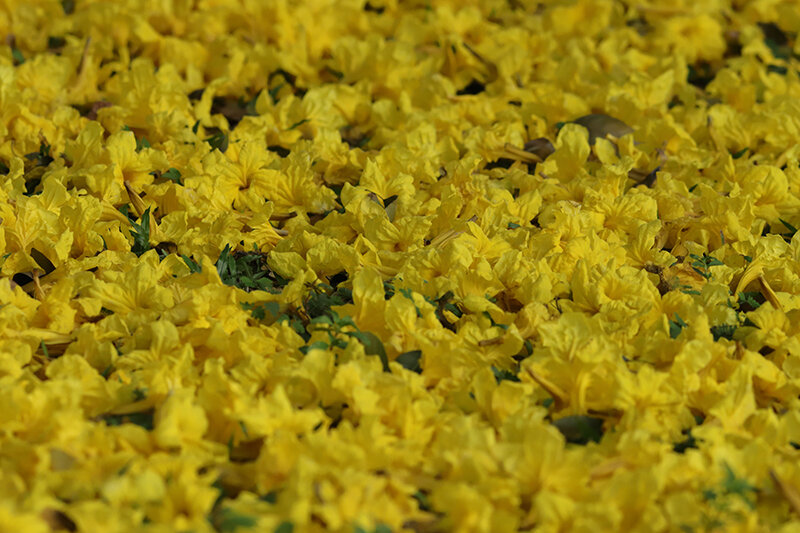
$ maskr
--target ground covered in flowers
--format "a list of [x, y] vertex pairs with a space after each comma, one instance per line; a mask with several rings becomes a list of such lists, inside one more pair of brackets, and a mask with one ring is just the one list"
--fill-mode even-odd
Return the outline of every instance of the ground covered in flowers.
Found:
[[159, 532], [644, 531], [797, 531], [800, 527], [800, 85], [800, 16], [792, 1], [430, 0], [127, 0], [7, 0], [0, 7], [0, 498], [0, 531]]

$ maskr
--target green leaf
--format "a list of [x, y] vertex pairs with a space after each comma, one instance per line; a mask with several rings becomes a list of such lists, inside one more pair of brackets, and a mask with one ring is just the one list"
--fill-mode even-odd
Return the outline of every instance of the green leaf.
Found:
[[691, 448], [698, 449], [697, 441], [692, 435], [690, 430], [686, 430], [685, 433], [688, 436], [685, 440], [678, 442], [673, 445], [673, 451], [680, 454], [684, 454], [686, 450]]
[[161, 176], [170, 180], [179, 185], [183, 185], [181, 178], [181, 172], [171, 166], [168, 170], [161, 174]]
[[309, 345], [298, 348], [304, 355], [310, 351], [315, 349], [326, 350], [330, 347], [327, 342], [321, 341], [316, 341]]
[[524, 347], [528, 356], [532, 355], [533, 351], [533, 345], [530, 339], [526, 339], [524, 343]]
[[564, 436], [569, 443], [585, 445], [590, 441], [598, 442], [602, 439], [603, 432], [602, 428], [603, 424], [603, 420], [599, 418], [583, 415], [572, 415], [560, 419], [553, 422], [553, 424]]
[[294, 529], [293, 523], [288, 521], [284, 521], [275, 528], [274, 533], [293, 533]]
[[700, 268], [693, 266], [692, 265], [692, 269], [697, 273], [703, 277], [708, 280], [710, 278], [710, 274], [704, 270]]
[[207, 142], [214, 149], [218, 149], [219, 151], [224, 153], [227, 149], [229, 142], [228, 135], [223, 132], [217, 132], [203, 141]]
[[25, 158], [31, 161], [35, 162], [36, 166], [47, 166], [55, 160], [51, 155], [51, 145], [45, 140], [40, 142], [39, 150], [25, 155]]
[[725, 478], [722, 483], [723, 490], [727, 493], [739, 496], [751, 509], [755, 509], [755, 504], [749, 496], [749, 493], [759, 491], [756, 487], [752, 485], [744, 479], [737, 477], [726, 462], [723, 466], [725, 470]]
[[[346, 326], [350, 326], [355, 328], [356, 326], [351, 316], [338, 317], [338, 315], [334, 320], [337, 327], [342, 328]], [[336, 315], [336, 313], [331, 310], [331, 314]]]
[[150, 221], [150, 208], [148, 207], [142, 215], [140, 223], [132, 222], [133, 230], [129, 230], [134, 239], [134, 243], [131, 249], [137, 256], [141, 256], [145, 252], [151, 248], [150, 243], [150, 229], [149, 225]]
[[266, 302], [261, 305], [262, 310], [263, 309], [274, 317], [278, 317], [280, 312], [280, 304], [276, 301], [269, 301], [271, 302]]
[[374, 333], [368, 332], [357, 331], [355, 332], [346, 332], [347, 335], [355, 338], [361, 342], [364, 347], [366, 355], [378, 355], [382, 363], [384, 372], [391, 372], [387, 355], [382, 341]]
[[[442, 306], [442, 309], [450, 312], [459, 318], [463, 316], [463, 312], [453, 303], [447, 303]], [[493, 326], [497, 325], [502, 327], [503, 326], [498, 324], [492, 323]], [[508, 327], [506, 324], [506, 328]], [[484, 312], [487, 313], [489, 312]]]
[[257, 524], [257, 520], [253, 517], [242, 514], [230, 508], [224, 508], [221, 512], [221, 517], [218, 523], [218, 529], [221, 533], [234, 532], [240, 528], [252, 528]]
[[737, 325], [726, 324], [711, 326], [710, 330], [714, 338], [714, 341], [717, 341], [721, 338], [725, 338], [733, 341], [733, 336], [737, 328]]
[[788, 229], [788, 234], [786, 235], [790, 237], [792, 236], [796, 233], [797, 233], [798, 229], [791, 224], [784, 220], [780, 218], [779, 217], [779, 221]]
[[231, 249], [229, 244], [226, 244], [219, 257], [217, 263], [217, 270], [222, 282], [228, 285], [235, 285], [233, 279], [236, 274], [236, 264], [234, 259], [231, 254]]
[[146, 137], [143, 137], [139, 139], [136, 139], [136, 151], [138, 152], [142, 150], [144, 148], [150, 148], [151, 146], [149, 142]]
[[14, 46], [11, 51], [12, 51], [12, 57], [15, 63], [15, 65], [20, 65], [24, 63], [25, 59], [22, 53], [19, 49]]
[[421, 490], [417, 490], [412, 496], [413, 498], [417, 500], [419, 509], [423, 511], [431, 511], [432, 507], [427, 494]]
[[746, 147], [734, 153], [731, 153], [733, 159], [738, 159], [742, 157], [749, 149], [749, 147]]
[[521, 227], [519, 224], [511, 222], [509, 222], [507, 228], [507, 229], [511, 230], [512, 229], [516, 229]]
[[278, 491], [273, 490], [265, 494], [260, 496], [259, 499], [268, 503], [275, 504], [277, 501], [278, 495]]
[[759, 298], [763, 299], [763, 295], [759, 292], [752, 291], [754, 292], [740, 292], [738, 296], [738, 303], [740, 308], [744, 306], [748, 306], [753, 310], [757, 309], [762, 304], [756, 299]]
[[519, 382], [521, 381], [517, 375], [510, 371], [502, 369], [499, 369], [493, 366], [491, 368], [496, 380], [498, 384], [503, 381], [506, 380], [514, 382]]
[[40, 344], [44, 355], [48, 360], [50, 357], [49, 351], [44, 341], [40, 341]]
[[65, 37], [55, 36], [48, 36], [48, 49], [53, 50], [61, 48], [65, 46], [66, 42]]
[[196, 262], [191, 258], [184, 254], [181, 254], [181, 258], [182, 258], [184, 262], [190, 270], [191, 273], [199, 273], [202, 271], [202, 267]]
[[118, 426], [127, 423], [135, 424], [149, 431], [153, 430], [154, 424], [154, 409], [149, 409], [145, 411], [120, 415], [105, 415], [101, 417], [107, 426]]
[[311, 319], [310, 322], [312, 324], [318, 324], [333, 325], [333, 321], [331, 317], [327, 315], [321, 315]]
[[289, 131], [294, 129], [308, 122], [310, 122], [310, 119], [306, 118], [299, 121], [290, 126], [286, 131]]
[[669, 329], [670, 337], [673, 339], [677, 338], [684, 327], [685, 328], [689, 326], [687, 325], [679, 315], [675, 312], [675, 320], [669, 320]]
[[278, 102], [278, 94], [281, 89], [285, 86], [285, 83], [281, 82], [273, 88], [268, 91], [269, 96], [272, 98], [274, 104]]
[[410, 371], [418, 373], [422, 373], [422, 368], [420, 363], [422, 354], [421, 350], [412, 350], [401, 354], [394, 360], [404, 368]]

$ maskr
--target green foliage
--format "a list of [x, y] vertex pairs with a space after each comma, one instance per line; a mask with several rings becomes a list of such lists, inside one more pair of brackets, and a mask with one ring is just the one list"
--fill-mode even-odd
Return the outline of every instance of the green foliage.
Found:
[[278, 319], [280, 312], [280, 304], [276, 301], [271, 301], [270, 302], [266, 302], [257, 305], [247, 302], [241, 304], [241, 307], [246, 310], [250, 310], [253, 318], [260, 320], [264, 320], [268, 314], [274, 318]]
[[24, 63], [25, 61], [24, 55], [22, 53], [16, 46], [12, 46], [11, 50], [12, 54], [12, 59], [14, 60], [14, 64], [16, 65], [20, 65]]
[[360, 331], [356, 331], [354, 332], [345, 332], [345, 334], [355, 338], [361, 342], [367, 355], [376, 355], [380, 358], [384, 372], [390, 372], [389, 361], [383, 344], [379, 337], [373, 333]]
[[241, 528], [252, 528], [257, 524], [257, 520], [254, 517], [242, 514], [230, 508], [223, 508], [219, 513], [216, 523], [217, 525], [216, 530], [222, 533], [234, 532]]
[[434, 304], [437, 308], [435, 312], [436, 316], [444, 327], [452, 331], [456, 331], [455, 324], [451, 323], [443, 313], [445, 310], [449, 311], [459, 318], [463, 315], [462, 311], [453, 303], [451, 301], [454, 296], [453, 291], [448, 291], [436, 300], [432, 301], [428, 300], [430, 303]]
[[334, 289], [332, 286], [326, 283], [321, 283], [312, 287], [312, 294], [305, 300], [304, 305], [306, 312], [310, 318], [318, 317], [328, 312], [331, 306], [338, 306], [353, 302], [351, 290], [344, 287], [338, 287]]
[[222, 251], [216, 263], [217, 271], [224, 284], [237, 287], [247, 292], [260, 289], [277, 295], [288, 282], [270, 269], [267, 264], [266, 254], [260, 253], [255, 245], [251, 253], [231, 252], [231, 246], [227, 244]]
[[720, 338], [725, 338], [733, 341], [733, 336], [738, 326], [731, 324], [723, 324], [721, 325], [712, 326], [710, 330], [714, 338], [714, 341], [718, 341]]
[[412, 497], [417, 500], [419, 509], [427, 512], [432, 510], [432, 506], [428, 497], [427, 492], [419, 490], [413, 494]]
[[267, 92], [273, 101], [274, 104], [277, 104], [278, 100], [278, 94], [282, 88], [286, 85], [285, 83], [281, 82]]
[[353, 533], [393, 533], [390, 527], [384, 524], [378, 524], [374, 529], [370, 531], [358, 526], [354, 527]]
[[293, 523], [288, 521], [284, 521], [275, 528], [274, 533], [293, 533], [294, 529]]
[[51, 146], [45, 139], [40, 142], [39, 150], [25, 155], [25, 158], [35, 163], [35, 165], [45, 167], [55, 160], [51, 155]]
[[181, 178], [181, 172], [172, 167], [166, 171], [161, 174], [161, 177], [168, 179], [173, 182], [179, 185], [183, 185]]
[[491, 368], [496, 380], [498, 384], [503, 381], [506, 380], [514, 382], [519, 382], [521, 381], [518, 375], [508, 370], [498, 369], [493, 365]]
[[749, 149], [749, 147], [746, 147], [742, 149], [741, 150], [734, 153], [732, 151], [731, 155], [733, 159], [738, 159], [745, 155], [745, 154]]
[[758, 308], [765, 301], [761, 293], [756, 291], [750, 292], [740, 292], [738, 296], [738, 303], [740, 310], [744, 307], [749, 308], [745, 310], [754, 310]]
[[695, 254], [688, 254], [694, 260], [691, 264], [693, 270], [707, 280], [711, 279], [711, 274], [709, 271], [710, 267], [715, 266], [724, 266], [724, 263], [713, 257], [703, 253], [703, 255], [699, 256]]
[[154, 409], [149, 409], [144, 411], [120, 415], [103, 415], [101, 418], [104, 423], [109, 426], [118, 426], [127, 423], [135, 424], [149, 431], [153, 430], [154, 424]]
[[588, 444], [589, 441], [600, 442], [603, 434], [603, 419], [584, 415], [571, 415], [551, 422], [564, 436], [567, 442], [582, 445]]
[[148, 207], [142, 215], [140, 223], [131, 222], [133, 228], [130, 232], [134, 239], [134, 243], [131, 249], [137, 256], [140, 256], [151, 248], [150, 243], [150, 208]]
[[692, 434], [691, 430], [687, 430], [683, 433], [687, 435], [685, 440], [678, 442], [673, 445], [673, 450], [677, 453], [682, 454], [686, 452], [686, 450], [691, 448], [698, 449], [697, 441]]
[[524, 342], [524, 347], [526, 351], [526, 356], [531, 356], [533, 353], [533, 345], [530, 339], [526, 339]]
[[725, 501], [725, 497], [734, 497], [739, 499], [745, 503], [750, 509], [755, 509], [754, 495], [758, 493], [759, 489], [749, 483], [746, 479], [738, 478], [727, 463], [723, 463], [723, 467], [725, 471], [725, 476], [717, 488], [708, 488], [703, 491], [704, 499], [715, 504], [718, 509], [723, 510], [727, 508]]
[[413, 372], [420, 373], [423, 371], [420, 363], [422, 354], [421, 350], [412, 350], [401, 354], [394, 360], [404, 368]]
[[[328, 333], [329, 343], [316, 342], [304, 349], [304, 353], [314, 348], [338, 347], [342, 348], [346, 347], [346, 343], [342, 337], [354, 338], [362, 344], [367, 355], [376, 355], [380, 358], [384, 372], [390, 372], [388, 357], [383, 344], [379, 337], [373, 333], [359, 330], [350, 316], [340, 317], [332, 308], [322, 309], [316, 308], [321, 313], [310, 319], [307, 326], [301, 334], [307, 341], [310, 337], [310, 333], [316, 331], [323, 331]], [[278, 320], [286, 319], [291, 321], [291, 316], [285, 315]]]
[[669, 321], [669, 329], [670, 337], [673, 339], [677, 338], [684, 327], [685, 329], [689, 325], [676, 313], [674, 313], [675, 319]]
[[203, 140], [206, 142], [214, 149], [218, 149], [219, 151], [224, 153], [227, 149], [229, 142], [229, 138], [227, 134], [221, 131], [216, 131], [209, 137]]
[[299, 121], [295, 123], [288, 127], [286, 131], [292, 130], [310, 121], [311, 120], [307, 118]]
[[181, 254], [181, 258], [182, 258], [184, 262], [190, 270], [191, 273], [198, 273], [202, 272], [202, 267], [190, 257], [184, 254]]
[[786, 227], [788, 231], [781, 234], [787, 241], [791, 241], [792, 237], [797, 233], [798, 229], [794, 226], [788, 222], [783, 219], [779, 218], [779, 221]]

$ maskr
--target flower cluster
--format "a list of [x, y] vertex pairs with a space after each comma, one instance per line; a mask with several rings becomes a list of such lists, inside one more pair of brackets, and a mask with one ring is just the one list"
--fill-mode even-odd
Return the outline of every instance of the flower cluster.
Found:
[[800, 41], [795, 2], [576, 0], [538, 3], [509, 0], [214, 0], [7, 0], [0, 8], [0, 322], [0, 531], [214, 532], [563, 531], [795, 531], [800, 525]]

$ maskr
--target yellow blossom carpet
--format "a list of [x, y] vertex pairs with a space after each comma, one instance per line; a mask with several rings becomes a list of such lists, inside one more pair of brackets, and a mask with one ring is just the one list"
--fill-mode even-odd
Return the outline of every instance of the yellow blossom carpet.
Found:
[[795, 532], [800, 530], [800, 117], [800, 8], [791, 0], [572, 0], [536, 2], [521, 0], [3, 0], [0, 11], [0, 532], [490, 532]]

